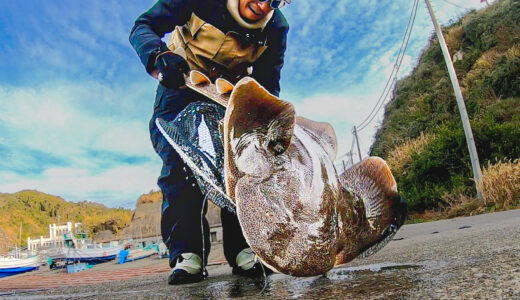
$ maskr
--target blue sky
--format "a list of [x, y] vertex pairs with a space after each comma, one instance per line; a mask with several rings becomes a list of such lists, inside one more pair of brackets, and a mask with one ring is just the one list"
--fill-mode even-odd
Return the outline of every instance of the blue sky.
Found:
[[[25, 189], [35, 189], [74, 201], [88, 200], [102, 203], [108, 206], [123, 206], [133, 208], [139, 195], [158, 188], [155, 183], [162, 164], [151, 146], [148, 134], [148, 122], [152, 113], [156, 81], [147, 75], [127, 39], [135, 18], [156, 2], [147, 0], [110, 1], [106, 0], [60, 1], [25, 0], [21, 1], [3, 1], [0, 13], [0, 172], [0, 192], [9, 193]], [[319, 121], [331, 121], [338, 135], [340, 154], [349, 150], [352, 142], [351, 128], [365, 118], [377, 101], [393, 66], [406, 26], [413, 1], [397, 0], [364, 1], [342, 0], [333, 1], [293, 0], [292, 4], [282, 9], [290, 24], [285, 66], [282, 72], [282, 98], [295, 104], [297, 114]], [[415, 25], [399, 78], [411, 71], [433, 30], [424, 2], [420, 1]], [[431, 0], [442, 25], [461, 16], [468, 9], [485, 7], [479, 0]], [[382, 112], [360, 135], [362, 153], [366, 155], [381, 117]]]

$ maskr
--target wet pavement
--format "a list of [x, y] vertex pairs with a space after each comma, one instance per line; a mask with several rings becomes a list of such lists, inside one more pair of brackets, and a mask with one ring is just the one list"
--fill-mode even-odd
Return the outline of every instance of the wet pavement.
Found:
[[413, 273], [407, 271], [422, 267], [415, 265], [379, 264], [360, 267], [346, 267], [334, 269], [325, 276], [306, 278], [296, 278], [279, 274], [274, 274], [264, 278], [253, 279], [243, 278], [231, 275], [227, 267], [212, 270], [218, 272], [225, 272], [210, 277], [201, 283], [186, 285], [179, 287], [165, 286], [166, 275], [137, 280], [131, 280], [117, 284], [107, 283], [96, 286], [93, 291], [91, 287], [70, 287], [66, 289], [56, 289], [47, 291], [19, 292], [12, 294], [7, 293], [2, 296], [9, 298], [38, 299], [100, 298], [121, 298], [125, 299], [144, 298], [167, 298], [184, 299], [188, 298], [205, 299], [216, 299], [242, 297], [253, 298], [275, 298], [294, 299], [301, 298], [312, 299], [341, 298], [345, 297], [352, 298], [363, 296], [371, 298], [377, 297], [383, 288], [385, 296], [403, 297], [407, 295], [406, 291], [413, 286]]
[[184, 299], [188, 298], [197, 299], [245, 298], [260, 299], [404, 299], [520, 299], [520, 210], [404, 226], [387, 246], [371, 257], [355, 260], [349, 264], [335, 268], [324, 276], [305, 278], [297, 278], [274, 273], [266, 278], [249, 279], [233, 276], [228, 266], [217, 265], [209, 268], [210, 277], [199, 283], [174, 287], [166, 285], [167, 272], [91, 285], [28, 291], [11, 291], [0, 283], [0, 298], [13, 299], [105, 299], [109, 297], [115, 299]]

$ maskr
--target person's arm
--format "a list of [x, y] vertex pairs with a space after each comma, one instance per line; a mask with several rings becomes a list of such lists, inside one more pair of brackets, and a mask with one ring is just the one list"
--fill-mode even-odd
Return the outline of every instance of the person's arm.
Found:
[[174, 30], [176, 26], [184, 25], [190, 18], [195, 0], [159, 0], [152, 8], [137, 18], [129, 36], [129, 41], [137, 53], [147, 72], [152, 75], [156, 56], [160, 53], [168, 50], [167, 46], [161, 39], [165, 34]]
[[256, 62], [254, 63], [252, 77], [254, 78], [271, 93], [276, 96], [279, 96], [280, 90], [280, 76], [284, 61], [284, 57], [286, 48], [288, 27], [285, 27], [275, 32], [269, 40], [274, 41], [270, 44], [268, 44], [268, 48]]

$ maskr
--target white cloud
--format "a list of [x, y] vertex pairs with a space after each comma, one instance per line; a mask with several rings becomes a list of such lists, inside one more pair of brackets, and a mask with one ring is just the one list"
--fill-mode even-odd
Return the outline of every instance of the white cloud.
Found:
[[[91, 199], [90, 195], [94, 195], [100, 190], [113, 194], [112, 199], [119, 202], [126, 197], [133, 201], [141, 194], [157, 187], [155, 183], [161, 164], [150, 143], [147, 119], [135, 120], [131, 118], [125, 118], [120, 115], [98, 114], [83, 110], [82, 101], [93, 101], [85, 91], [102, 88], [96, 83], [77, 85], [73, 84], [61, 85], [54, 89], [52, 85], [35, 88], [14, 88], [0, 87], [0, 122], [2, 127], [8, 128], [8, 133], [2, 137], [3, 144], [19, 151], [26, 149], [35, 149], [65, 159], [68, 163], [68, 167], [47, 169], [42, 174], [22, 175], [11, 174], [5, 171], [0, 173], [0, 190], [4, 192], [14, 192], [21, 189], [38, 189], [49, 193], [68, 194], [74, 200]], [[149, 163], [134, 165], [125, 164], [119, 165], [103, 165], [106, 161], [93, 159], [89, 154], [89, 150], [104, 152], [119, 153], [123, 156], [132, 156], [148, 158]]]
[[[147, 138], [148, 132], [147, 116], [138, 121], [115, 113], [113, 115], [102, 112], [87, 111], [84, 107], [99, 101], [91, 96], [96, 92], [90, 92], [109, 88], [95, 83], [74, 84], [69, 82], [61, 84], [54, 88], [52, 84], [36, 88], [14, 88], [0, 87], [0, 120], [13, 134], [4, 138], [13, 143], [43, 150], [61, 155], [79, 155], [84, 148], [95, 147], [101, 150], [121, 151], [132, 154], [140, 154], [145, 155], [150, 152], [149, 142]], [[105, 102], [114, 96], [109, 93], [102, 93], [96, 97], [103, 98]], [[151, 99], [154, 93], [150, 92]]]
[[4, 178], [0, 183], [0, 190], [4, 192], [15, 192], [24, 189], [35, 189], [50, 194], [62, 196], [67, 200], [72, 201], [79, 201], [86, 200], [99, 202], [109, 206], [124, 205], [133, 208], [138, 197], [152, 189], [158, 190], [156, 183], [157, 177], [160, 171], [160, 165], [153, 163], [135, 166], [127, 165], [116, 166], [98, 174], [92, 174], [89, 169], [85, 169], [73, 167], [69, 168], [52, 168], [47, 170], [41, 175], [36, 178], [30, 178], [0, 171], [0, 178]]
[[[374, 103], [379, 95], [373, 93], [360, 96], [350, 96], [334, 94], [335, 95], [322, 95], [302, 100], [304, 101], [293, 102], [297, 114], [315, 121], [324, 122], [329, 122], [333, 127], [336, 133], [338, 140], [338, 153], [341, 154], [350, 150], [352, 141], [352, 130], [353, 126], [362, 122], [365, 117], [369, 114], [372, 108], [371, 103]], [[365, 138], [363, 141], [363, 152], [366, 157], [370, 144]], [[371, 128], [367, 127], [363, 134], [370, 137], [376, 132]]]

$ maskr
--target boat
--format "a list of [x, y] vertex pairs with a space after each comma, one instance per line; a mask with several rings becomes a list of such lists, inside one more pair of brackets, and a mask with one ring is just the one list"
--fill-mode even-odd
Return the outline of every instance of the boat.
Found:
[[124, 249], [123, 244], [115, 247], [97, 248], [62, 248], [63, 253], [66, 261], [69, 262], [102, 262], [112, 260], [114, 260], [122, 249]]
[[44, 256], [53, 260], [54, 261], [64, 260], [65, 258], [65, 254], [63, 250], [63, 248], [51, 248], [49, 249], [41, 250], [40, 253]]
[[99, 263], [114, 260], [122, 249], [124, 249], [125, 244], [117, 245], [111, 245], [107, 247], [102, 247], [102, 245], [93, 243], [88, 237], [86, 233], [81, 233], [73, 234], [69, 233], [64, 235], [65, 247], [48, 249], [43, 252], [50, 260], [49, 265], [54, 265], [52, 264], [58, 261], [73, 262], [80, 262]]
[[39, 256], [35, 255], [30, 257], [24, 258], [0, 257], [0, 278], [1, 278], [18, 274], [35, 270], [39, 269], [41, 262]]

